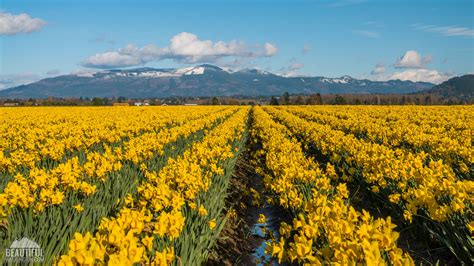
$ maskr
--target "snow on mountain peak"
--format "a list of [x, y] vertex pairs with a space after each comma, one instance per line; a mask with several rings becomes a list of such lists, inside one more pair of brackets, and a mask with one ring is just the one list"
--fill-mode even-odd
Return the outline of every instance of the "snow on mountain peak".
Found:
[[333, 83], [331, 84], [337, 83], [342, 84], [346, 84], [353, 80], [353, 78], [349, 76], [346, 75], [339, 78], [325, 78], [325, 77], [320, 79], [321, 82], [328, 83]]
[[174, 71], [178, 74], [185, 75], [202, 75], [207, 70], [211, 70], [215, 71], [222, 70], [221, 68], [215, 66], [209, 65], [199, 65], [199, 66], [177, 69]]
[[242, 69], [236, 72], [244, 73], [248, 73], [260, 75], [268, 75], [272, 73], [269, 72], [264, 70], [258, 69], [252, 68], [254, 69], [246, 68], [244, 69]]
[[200, 75], [204, 74], [204, 73], [206, 69], [205, 67], [195, 67], [191, 69], [190, 70], [185, 72], [184, 75]]

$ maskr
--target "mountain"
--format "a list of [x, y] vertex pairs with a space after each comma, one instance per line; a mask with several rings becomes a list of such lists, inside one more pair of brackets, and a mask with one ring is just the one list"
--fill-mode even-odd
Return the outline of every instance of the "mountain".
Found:
[[371, 81], [367, 79], [357, 79], [347, 76], [338, 78], [316, 77], [283, 77], [266, 71], [255, 69], [245, 69], [237, 71], [233, 71], [206, 64], [192, 67], [178, 69], [166, 68], [162, 69], [148, 68], [127, 69], [123, 70], [115, 69], [85, 74], [73, 74], [44, 79], [37, 82], [0, 91], [0, 98], [44, 98], [49, 96], [58, 97], [103, 97], [122, 96], [135, 98], [182, 96], [261, 96], [280, 95], [287, 91], [292, 94], [329, 93], [354, 93], [359, 94], [382, 93], [410, 93], [417, 92], [432, 88], [433, 84], [429, 83], [394, 80], [386, 81]]
[[442, 98], [448, 99], [451, 98], [456, 98], [462, 100], [470, 100], [474, 99], [474, 74], [464, 75], [459, 77], [455, 77], [448, 80], [440, 84], [423, 93], [429, 93], [434, 94]]

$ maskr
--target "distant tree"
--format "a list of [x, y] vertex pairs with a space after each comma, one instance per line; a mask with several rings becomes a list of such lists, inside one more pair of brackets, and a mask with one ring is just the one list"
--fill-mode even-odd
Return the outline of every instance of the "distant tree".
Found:
[[407, 100], [406, 101], [406, 97], [404, 94], [401, 99], [401, 104], [404, 105], [406, 104]]
[[121, 103], [125, 103], [127, 100], [127, 98], [123, 96], [119, 96], [117, 99], [118, 102]]
[[425, 104], [427, 105], [431, 105], [432, 104], [432, 100], [430, 96], [429, 95], [425, 97]]
[[290, 96], [288, 92], [284, 92], [283, 96], [282, 97], [282, 104], [285, 105], [289, 105], [290, 103]]
[[272, 96], [270, 100], [270, 105], [279, 105], [278, 99], [276, 99], [276, 98]]
[[219, 101], [217, 97], [213, 97], [212, 100], [212, 105], [219, 105]]
[[308, 105], [321, 105], [322, 103], [322, 98], [320, 94], [321, 93], [316, 93], [318, 94], [312, 94], [307, 98], [306, 103]]
[[318, 105], [322, 105], [322, 98], [320, 93], [317, 93], [316, 96], [316, 104]]
[[95, 97], [92, 99], [92, 105], [96, 106], [100, 106], [103, 105], [103, 100], [101, 98]]
[[303, 100], [301, 96], [297, 96], [296, 100], [295, 98], [295, 103], [294, 104], [298, 105], [302, 105], [303, 104]]
[[234, 99], [230, 99], [228, 102], [229, 105], [239, 105], [240, 104], [238, 100]]
[[105, 98], [102, 98], [102, 105], [112, 105], [112, 103], [111, 99], [107, 98], [103, 97]]
[[344, 97], [340, 95], [336, 95], [335, 98], [334, 102], [335, 102], [336, 105], [342, 105], [346, 104], [346, 101]]

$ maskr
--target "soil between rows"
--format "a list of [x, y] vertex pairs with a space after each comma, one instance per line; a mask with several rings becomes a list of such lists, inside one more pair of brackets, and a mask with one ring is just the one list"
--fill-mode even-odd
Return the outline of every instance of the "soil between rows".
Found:
[[[270, 205], [264, 203], [265, 196], [264, 191], [263, 178], [256, 173], [254, 167], [250, 164], [251, 148], [248, 142], [246, 144], [245, 149], [241, 154], [236, 164], [234, 172], [230, 180], [226, 205], [226, 211], [233, 209], [236, 215], [229, 218], [217, 242], [216, 246], [213, 250], [206, 265], [260, 265], [266, 263], [276, 264], [276, 261], [271, 261], [269, 257], [264, 254], [265, 242], [269, 234], [265, 235], [262, 231], [262, 227], [274, 234], [278, 234], [279, 225], [281, 221], [288, 221], [289, 217], [283, 209]], [[261, 199], [257, 205], [254, 196], [251, 192], [251, 189], [259, 192]], [[258, 223], [259, 214], [265, 214], [267, 222], [263, 225]]]

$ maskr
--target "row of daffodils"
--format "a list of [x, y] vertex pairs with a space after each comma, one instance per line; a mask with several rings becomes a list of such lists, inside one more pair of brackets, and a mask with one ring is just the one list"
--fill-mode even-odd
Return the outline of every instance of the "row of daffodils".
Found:
[[[355, 134], [346, 133], [329, 123], [312, 120], [314, 113], [318, 111], [305, 108], [270, 108], [265, 109], [278, 121], [286, 125], [291, 133], [302, 141], [305, 147], [316, 150], [334, 166], [342, 180], [361, 184], [369, 191], [385, 200], [385, 208], [392, 209], [397, 217], [405, 220], [407, 225], [413, 221], [431, 232], [432, 236], [445, 245], [461, 261], [471, 261], [474, 253], [472, 239], [474, 224], [472, 216], [474, 193], [474, 182], [472, 178], [472, 165], [468, 160], [464, 161], [460, 155], [458, 159], [468, 164], [467, 169], [460, 172], [455, 172], [452, 166], [433, 154], [425, 151], [414, 151], [410, 149], [375, 142]], [[463, 126], [455, 121], [448, 128], [458, 127], [461, 133], [466, 130], [472, 135], [472, 127], [468, 129], [471, 120], [467, 120]], [[472, 153], [472, 143], [462, 143]], [[398, 109], [400, 113], [412, 111], [409, 109]], [[383, 126], [375, 124], [371, 127]], [[432, 139], [437, 138], [434, 133]], [[395, 134], [390, 137], [395, 139]]]
[[[36, 240], [43, 249], [46, 263], [90, 265], [103, 263], [111, 265], [130, 265], [137, 262], [159, 264], [167, 264], [178, 258], [182, 262], [187, 261], [192, 262], [206, 259], [207, 247], [213, 245], [224, 222], [223, 209], [228, 181], [239, 151], [243, 145], [247, 125], [248, 107], [157, 107], [153, 108], [76, 108], [47, 108], [19, 109], [19, 125], [15, 125], [13, 118], [8, 119], [12, 126], [27, 132], [16, 133], [3, 143], [2, 177], [0, 199], [1, 224], [7, 229], [0, 231], [2, 249], [8, 247], [8, 243], [27, 235]], [[68, 142], [68, 134], [75, 134], [79, 140], [96, 131], [101, 140], [93, 145], [89, 142], [56, 149], [62, 151], [62, 155], [52, 158], [42, 153], [36, 153], [20, 168], [13, 163], [16, 151], [28, 152], [29, 147], [11, 144], [29, 134], [27, 125], [35, 126], [35, 110], [47, 113], [43, 122], [53, 128], [36, 134], [48, 140], [59, 125], [66, 131], [57, 136], [57, 143]], [[204, 232], [209, 236], [205, 239], [201, 238], [194, 242], [184, 241], [193, 233], [200, 235]], [[85, 123], [72, 133], [67, 133], [75, 123]], [[200, 257], [185, 256], [193, 247]], [[82, 112], [95, 118], [82, 120]], [[9, 130], [6, 126], [1, 134], [8, 134]], [[13, 109], [6, 109], [1, 112], [13, 112]], [[204, 251], [199, 252], [199, 246], [205, 247]], [[200, 232], [193, 231], [198, 224]], [[121, 123], [129, 119], [129, 124]], [[115, 135], [107, 137], [101, 135]]]
[[[185, 225], [185, 221], [188, 217], [183, 213], [183, 209], [193, 210], [202, 216], [208, 216], [208, 210], [196, 201], [198, 194], [204, 192], [210, 187], [213, 177], [218, 178], [224, 175], [223, 164], [229, 159], [234, 157], [238, 149], [233, 149], [233, 143], [241, 137], [245, 128], [247, 113], [248, 109], [241, 109], [230, 118], [213, 129], [206, 135], [202, 141], [194, 144], [178, 158], [169, 162], [165, 167], [158, 172], [149, 172], [145, 169], [146, 179], [139, 185], [136, 197], [129, 195], [126, 200], [126, 204], [116, 217], [104, 218], [100, 224], [95, 236], [88, 232], [84, 234], [77, 233], [70, 243], [67, 255], [62, 255], [59, 265], [81, 264], [92, 265], [98, 263], [107, 263], [111, 265], [128, 265], [139, 262], [163, 265], [171, 263], [175, 258], [174, 240], [179, 237]], [[206, 225], [212, 230], [216, 225], [216, 218], [208, 219]]]
[[361, 213], [355, 210], [348, 201], [349, 193], [345, 183], [338, 179], [334, 182], [330, 179], [336, 174], [329, 163], [327, 169], [321, 169], [317, 162], [305, 156], [299, 142], [293, 138], [288, 137], [290, 133], [286, 127], [272, 120], [271, 116], [261, 108], [255, 108], [254, 113], [253, 127], [251, 133], [254, 140], [260, 148], [255, 153], [255, 160], [260, 167], [259, 171], [264, 177], [264, 185], [274, 196], [270, 201], [280, 205], [292, 212], [295, 217], [291, 224], [281, 223], [279, 232], [280, 236], [272, 240], [267, 249], [268, 253], [280, 261], [297, 262], [302, 264], [321, 265], [327, 263], [365, 263], [369, 265], [383, 265], [388, 262], [397, 265], [408, 265], [413, 264], [411, 258], [398, 247], [396, 243], [398, 236], [390, 219], [376, 219], [363, 209]]
[[[234, 110], [228, 109], [221, 112], [214, 112], [203, 117], [199, 112], [193, 117], [188, 114], [183, 115], [180, 119], [175, 119], [172, 127], [160, 128], [160, 130], [144, 133], [138, 136], [122, 141], [118, 146], [112, 147], [106, 144], [97, 150], [89, 150], [80, 155], [75, 155], [52, 167], [48, 168], [41, 165], [31, 167], [27, 174], [18, 173], [14, 175], [11, 181], [6, 184], [3, 191], [0, 195], [0, 215], [5, 216], [9, 209], [17, 207], [26, 208], [32, 207], [40, 213], [46, 207], [60, 204], [66, 200], [68, 192], [85, 196], [89, 196], [97, 192], [93, 181], [107, 182], [108, 173], [121, 169], [124, 163], [128, 161], [138, 164], [150, 158], [163, 151], [164, 146], [175, 141], [179, 138], [186, 137], [204, 128], [208, 127], [220, 117], [230, 114]], [[162, 125], [163, 121], [158, 121], [158, 125]]]
[[453, 107], [406, 107], [402, 109], [398, 107], [356, 107], [336, 108], [332, 107], [318, 108], [297, 107], [289, 109], [302, 117], [330, 126], [335, 129], [343, 131], [387, 146], [403, 148], [415, 152], [427, 152], [434, 159], [441, 159], [462, 174], [468, 174], [470, 170], [468, 165], [472, 165], [474, 158], [474, 150], [472, 150], [472, 140], [473, 116], [471, 108], [459, 106]]
[[[112, 144], [128, 138], [134, 137], [144, 132], [152, 132], [172, 123], [191, 116], [192, 112], [183, 114], [179, 109], [162, 108], [159, 112], [145, 112], [139, 109], [129, 110], [105, 108], [43, 108], [1, 109], [0, 115], [0, 169], [13, 173], [23, 169], [60, 161], [65, 157], [73, 155], [74, 152], [88, 150], [97, 145]], [[195, 111], [205, 111], [201, 109]]]

